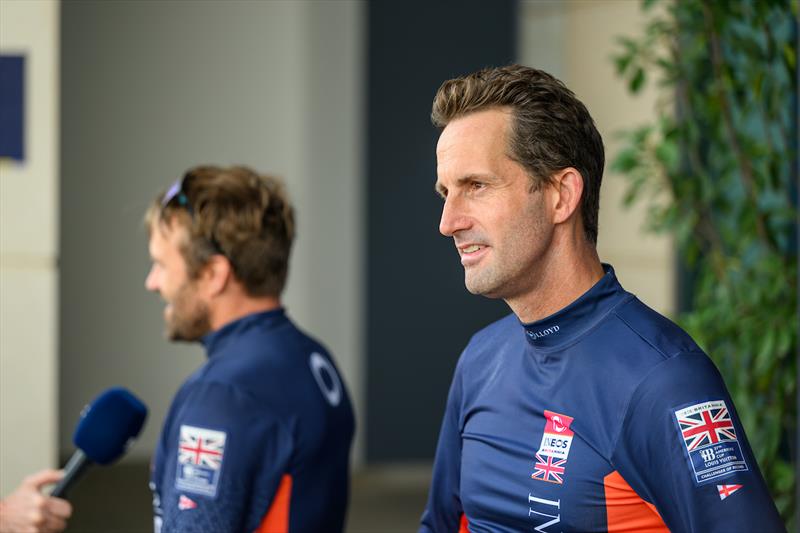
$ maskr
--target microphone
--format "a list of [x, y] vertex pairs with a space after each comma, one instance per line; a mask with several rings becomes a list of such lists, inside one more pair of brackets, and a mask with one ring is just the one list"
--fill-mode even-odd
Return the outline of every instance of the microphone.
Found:
[[102, 393], [82, 410], [80, 419], [73, 435], [73, 442], [77, 449], [64, 467], [65, 475], [52, 491], [50, 496], [63, 497], [91, 464], [108, 465], [124, 454], [130, 442], [138, 436], [144, 424], [147, 414], [147, 407], [129, 391], [121, 387], [113, 387]]

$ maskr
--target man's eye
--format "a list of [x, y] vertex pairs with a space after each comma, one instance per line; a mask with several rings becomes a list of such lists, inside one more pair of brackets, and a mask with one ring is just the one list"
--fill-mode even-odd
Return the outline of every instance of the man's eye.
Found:
[[476, 191], [474, 190], [479, 190], [485, 187], [484, 183], [476, 181], [472, 181], [470, 185], [471, 190]]

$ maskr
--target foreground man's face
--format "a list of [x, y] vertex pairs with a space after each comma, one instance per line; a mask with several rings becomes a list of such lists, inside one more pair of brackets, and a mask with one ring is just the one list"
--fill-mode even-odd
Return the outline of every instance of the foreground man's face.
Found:
[[437, 191], [445, 198], [439, 229], [442, 234], [453, 238], [465, 271], [465, 285], [470, 292], [496, 298], [514, 298], [524, 294], [534, 286], [538, 265], [552, 238], [552, 225], [548, 221], [542, 191], [531, 191], [533, 182], [524, 168], [508, 156], [508, 133], [511, 127], [511, 113], [500, 109], [490, 109], [469, 114], [451, 121], [441, 134], [437, 147]]

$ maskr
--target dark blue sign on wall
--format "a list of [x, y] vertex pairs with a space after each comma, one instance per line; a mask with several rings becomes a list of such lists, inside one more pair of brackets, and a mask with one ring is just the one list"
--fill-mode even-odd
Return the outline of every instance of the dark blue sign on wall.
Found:
[[20, 55], [0, 55], [0, 158], [10, 158], [21, 161], [24, 159], [24, 75], [25, 57]]

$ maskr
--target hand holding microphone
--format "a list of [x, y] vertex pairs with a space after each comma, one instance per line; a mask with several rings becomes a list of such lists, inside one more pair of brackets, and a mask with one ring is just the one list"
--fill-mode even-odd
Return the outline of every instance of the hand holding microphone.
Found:
[[67, 492], [91, 464], [108, 465], [124, 454], [130, 441], [138, 436], [144, 424], [147, 414], [147, 407], [131, 393], [124, 388], [114, 387], [104, 392], [84, 409], [73, 436], [73, 442], [77, 449], [64, 468], [65, 475], [52, 491], [51, 496], [64, 498]]
[[63, 472], [56, 470], [43, 470], [25, 478], [14, 492], [0, 502], [0, 533], [15, 533], [23, 531], [48, 532], [55, 532], [62, 531], [66, 526], [66, 520], [72, 515], [72, 507], [68, 501], [59, 498], [49, 497], [41, 492], [42, 487], [56, 482], [63, 478]]
[[[130, 441], [140, 434], [147, 414], [146, 406], [125, 388], [116, 387], [107, 390], [99, 396], [82, 411], [80, 419], [72, 439], [78, 449], [68, 462], [63, 471], [44, 470], [26, 477], [16, 490], [0, 502], [0, 533], [16, 533], [21, 531], [58, 532], [66, 528], [66, 521], [72, 514], [72, 505], [63, 498], [87, 467], [94, 463], [108, 465], [124, 454]], [[41, 492], [43, 486], [58, 482], [50, 496]]]

